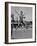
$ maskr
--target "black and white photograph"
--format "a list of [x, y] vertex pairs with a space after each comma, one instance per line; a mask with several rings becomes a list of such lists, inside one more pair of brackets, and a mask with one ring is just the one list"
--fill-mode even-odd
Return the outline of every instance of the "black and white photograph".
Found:
[[[6, 31], [6, 38], [8, 41], [6, 42], [11, 43], [18, 43], [21, 42], [19, 43], [26, 42], [35, 42], [35, 31], [36, 33], [35, 26], [35, 15], [36, 17], [35, 10], [35, 5], [37, 4], [33, 3], [29, 4], [30, 3], [23, 3], [25, 4], [21, 3], [9, 3], [5, 6], [8, 8], [5, 8], [9, 10], [7, 11], [6, 9], [6, 13], [7, 17], [6, 20], [7, 22], [6, 29], [9, 29]], [[7, 20], [8, 18], [8, 22]], [[8, 30], [8, 34], [7, 32]], [[7, 27], [8, 27], [9, 28], [7, 28]]]
[[11, 39], [25, 39], [32, 38], [32, 7], [13, 7], [12, 5], [11, 10]]

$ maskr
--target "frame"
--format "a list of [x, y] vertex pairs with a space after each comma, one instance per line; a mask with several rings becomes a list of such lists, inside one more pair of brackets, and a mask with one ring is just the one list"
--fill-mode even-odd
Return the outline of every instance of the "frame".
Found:
[[[5, 44], [13, 44], [26, 43], [32, 43], [36, 42], [36, 4], [34, 3], [29, 3], [17, 2], [5, 2]], [[25, 20], [25, 18], [26, 18], [26, 19]]]

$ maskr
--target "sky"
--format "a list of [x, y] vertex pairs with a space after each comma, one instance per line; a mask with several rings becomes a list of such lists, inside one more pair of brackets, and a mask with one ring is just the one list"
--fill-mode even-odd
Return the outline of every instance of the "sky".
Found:
[[23, 11], [24, 18], [25, 16], [26, 18], [22, 20], [26, 21], [24, 20], [28, 21], [32, 21], [32, 7], [23, 7], [11, 6], [11, 14], [14, 14], [14, 19], [17, 20], [17, 16], [19, 21], [20, 11]]

